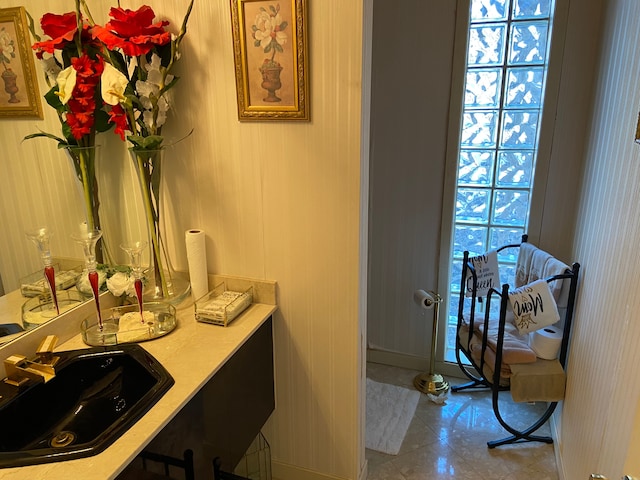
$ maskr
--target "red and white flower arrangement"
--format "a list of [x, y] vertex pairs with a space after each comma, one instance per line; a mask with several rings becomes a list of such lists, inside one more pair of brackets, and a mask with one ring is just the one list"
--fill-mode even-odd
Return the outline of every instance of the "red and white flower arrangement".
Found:
[[[128, 140], [135, 159], [145, 205], [155, 263], [162, 270], [158, 225], [159, 221], [158, 192], [161, 166], [153, 153], [164, 147], [161, 132], [171, 105], [169, 92], [179, 79], [170, 72], [180, 56], [179, 49], [193, 5], [191, 0], [178, 33], [173, 35], [167, 28], [170, 24], [167, 20], [156, 21], [153, 9], [145, 5], [135, 10], [114, 7], [109, 10], [110, 20], [104, 25], [97, 24], [93, 19], [85, 0], [75, 0], [75, 11], [59, 15], [47, 12], [41, 19], [42, 32], [50, 38], [42, 41], [32, 29], [36, 41], [33, 45], [37, 57], [43, 62], [50, 90], [45, 96], [46, 102], [56, 110], [62, 126], [62, 136], [39, 132], [24, 138], [46, 137], [56, 140], [61, 148], [94, 147], [96, 134], [113, 128], [122, 140]], [[98, 199], [95, 178], [95, 158], [87, 155], [71, 155], [77, 175], [83, 186], [87, 212], [97, 212]], [[97, 222], [88, 217], [88, 229], [99, 228]]]

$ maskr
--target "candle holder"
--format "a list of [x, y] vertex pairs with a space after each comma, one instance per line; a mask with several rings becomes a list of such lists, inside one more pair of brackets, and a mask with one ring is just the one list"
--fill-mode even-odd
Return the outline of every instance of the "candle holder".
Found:
[[50, 239], [52, 235], [51, 231], [45, 226], [37, 228], [35, 231], [26, 232], [26, 236], [36, 245], [44, 266], [44, 276], [50, 292], [51, 293], [52, 305], [55, 309], [55, 315], [60, 315], [59, 306], [56, 293], [55, 275], [50, 248]]
[[92, 291], [96, 308], [99, 329], [102, 331], [103, 327], [102, 319], [99, 300], [99, 279], [97, 270], [96, 251], [95, 251], [97, 242], [102, 236], [102, 231], [97, 229], [84, 231], [72, 235], [73, 240], [82, 246], [84, 255], [86, 268], [88, 272], [88, 278]]
[[120, 247], [129, 255], [129, 262], [131, 266], [134, 279], [134, 284], [138, 306], [140, 314], [140, 319], [141, 323], [144, 323], [143, 304], [143, 272], [141, 264], [141, 259], [143, 251], [147, 248], [148, 243], [143, 241], [134, 241], [136, 242], [120, 244]]

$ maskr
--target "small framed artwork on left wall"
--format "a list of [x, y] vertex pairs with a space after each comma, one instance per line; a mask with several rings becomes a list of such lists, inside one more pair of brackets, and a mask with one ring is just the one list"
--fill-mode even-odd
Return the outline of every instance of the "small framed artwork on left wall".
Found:
[[43, 115], [34, 62], [33, 53], [30, 47], [26, 12], [24, 7], [14, 7], [10, 8], [0, 8], [0, 75], [2, 79], [0, 83], [0, 118], [34, 117], [42, 119]]

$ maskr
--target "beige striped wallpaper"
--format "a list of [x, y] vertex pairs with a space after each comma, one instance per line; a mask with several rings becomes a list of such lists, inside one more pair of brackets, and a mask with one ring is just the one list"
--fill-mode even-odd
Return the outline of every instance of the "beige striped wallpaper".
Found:
[[[570, 351], [567, 396], [563, 406], [560, 450], [565, 480], [585, 479], [593, 472], [604, 474], [613, 479], [626, 474], [638, 476], [638, 450], [630, 441], [632, 433], [640, 428], [637, 424], [640, 393], [638, 370], [640, 363], [640, 297], [637, 286], [640, 276], [636, 253], [640, 236], [640, 145], [633, 142], [640, 103], [640, 61], [637, 54], [640, 43], [640, 4], [634, 0], [616, 0], [608, 2], [594, 109], [594, 117], [589, 134], [582, 196], [575, 243], [575, 256], [583, 265], [575, 327]], [[635, 462], [635, 471], [623, 471], [626, 462], [629, 469]]]

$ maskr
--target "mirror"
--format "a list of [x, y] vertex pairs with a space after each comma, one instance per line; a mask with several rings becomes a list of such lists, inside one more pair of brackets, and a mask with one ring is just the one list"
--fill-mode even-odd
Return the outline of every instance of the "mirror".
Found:
[[1, 299], [6, 304], [0, 324], [7, 325], [21, 324], [20, 307], [27, 299], [13, 293], [20, 288], [20, 280], [38, 270], [42, 271], [42, 263], [36, 247], [27, 239], [25, 232], [47, 224], [54, 232], [51, 241], [52, 254], [56, 257], [78, 257], [68, 236], [73, 221], [78, 226], [82, 217], [81, 205], [74, 198], [79, 189], [74, 185], [69, 166], [64, 161], [63, 152], [58, 152], [54, 142], [34, 141], [20, 142], [29, 130], [38, 128], [39, 121], [8, 122], [3, 119], [3, 127], [0, 131], [0, 139], [6, 147], [2, 160], [4, 175], [0, 176], [0, 223], [4, 226], [0, 231], [0, 267], [5, 293], [10, 299]]
[[[21, 279], [34, 273], [38, 276], [44, 267], [37, 248], [26, 236], [26, 232], [45, 225], [53, 232], [50, 242], [52, 255], [64, 270], [83, 263], [82, 248], [70, 238], [85, 218], [80, 186], [70, 161], [64, 151], [57, 149], [57, 143], [48, 139], [21, 140], [24, 136], [38, 130], [55, 131], [57, 119], [51, 117], [53, 112], [45, 112], [45, 121], [5, 122], [0, 132], [0, 139], [6, 150], [1, 159], [3, 173], [0, 177], [0, 242], [0, 273], [5, 293], [10, 299], [0, 298], [0, 325], [17, 323], [21, 324], [20, 307], [27, 299], [19, 293]], [[128, 262], [126, 253], [117, 246], [123, 242], [147, 238], [144, 222], [141, 218], [142, 208], [134, 172], [124, 144], [111, 142], [102, 149], [97, 167], [97, 178], [99, 183], [101, 220], [107, 247], [114, 262], [124, 264]]]
[[[63, 150], [59, 150], [56, 143], [48, 139], [34, 139], [23, 141], [24, 136], [38, 130], [55, 131], [57, 119], [52, 112], [45, 111], [45, 121], [3, 122], [0, 139], [6, 150], [1, 159], [3, 175], [0, 175], [0, 243], [0, 273], [6, 294], [10, 295], [20, 288], [21, 279], [33, 273], [42, 272], [43, 265], [36, 247], [26, 236], [26, 232], [45, 225], [52, 231], [50, 244], [52, 257], [83, 263], [82, 248], [70, 238], [85, 218], [80, 186], [70, 161]], [[102, 150], [97, 161], [97, 176], [100, 194], [102, 227], [111, 257], [115, 263], [127, 263], [127, 256], [118, 246], [121, 242], [147, 238], [144, 221], [138, 220], [137, 212], [142, 212], [135, 176], [124, 144], [109, 142]], [[18, 299], [12, 299], [9, 309], [0, 320], [0, 324], [21, 324], [20, 307], [27, 299], [18, 295]]]
[[[55, 111], [42, 100], [43, 119], [4, 116], [0, 118], [0, 143], [2, 147], [0, 158], [0, 275], [5, 295], [0, 300], [18, 290], [22, 278], [43, 268], [36, 248], [26, 239], [25, 232], [46, 225], [52, 232], [51, 251], [53, 258], [82, 259], [82, 249], [71, 239], [71, 235], [86, 219], [80, 186], [70, 161], [63, 150], [58, 150], [56, 141], [46, 138], [36, 138], [24, 141], [24, 137], [41, 131], [60, 136], [61, 126]], [[114, 264], [127, 262], [126, 254], [117, 247], [122, 243], [147, 238], [141, 198], [135, 172], [124, 142], [120, 142], [116, 135], [111, 131], [97, 135], [96, 144], [102, 145], [96, 164], [96, 174], [101, 205], [101, 228], [104, 233], [104, 239]], [[38, 25], [40, 18], [49, 11], [63, 12], [71, 10], [67, 1], [42, 2], [38, 0], [24, 0], [22, 4]], [[0, 324], [20, 322], [20, 305], [25, 302], [19, 298], [8, 303], [13, 307], [0, 308]], [[49, 90], [41, 64], [36, 61], [37, 97], [41, 98]], [[105, 11], [98, 4], [96, 11]]]
[[[21, 279], [35, 272], [41, 272], [43, 267], [37, 248], [26, 236], [26, 232], [45, 225], [53, 232], [50, 242], [52, 256], [68, 264], [61, 269], [68, 268], [69, 262], [83, 263], [82, 248], [70, 237], [86, 219], [80, 186], [71, 163], [63, 150], [59, 150], [56, 143], [48, 139], [34, 139], [23, 141], [24, 136], [37, 130], [54, 131], [58, 127], [54, 112], [45, 111], [45, 121], [6, 122], [0, 130], [0, 140], [6, 151], [0, 160], [3, 173], [0, 177], [0, 242], [0, 272], [6, 296], [19, 289]], [[124, 143], [110, 141], [101, 147], [96, 167], [100, 202], [100, 214], [105, 243], [113, 264], [128, 264], [127, 254], [119, 248], [120, 243], [147, 238], [140, 193], [134, 170]], [[0, 324], [7, 323], [3, 315]], [[12, 318], [16, 319], [15, 304]]]

